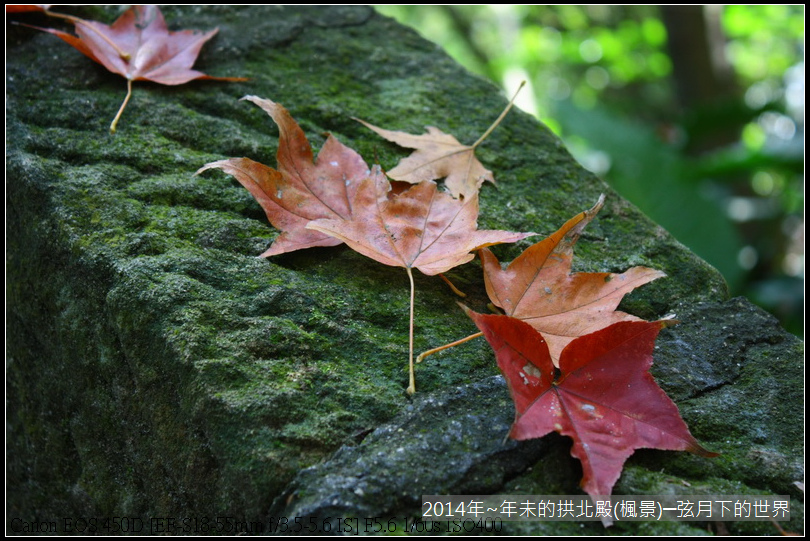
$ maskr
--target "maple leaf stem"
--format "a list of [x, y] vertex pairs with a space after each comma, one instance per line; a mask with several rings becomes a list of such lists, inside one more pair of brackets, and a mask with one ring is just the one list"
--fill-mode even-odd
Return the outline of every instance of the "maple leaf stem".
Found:
[[412, 272], [410, 267], [405, 267], [410, 281], [410, 305], [409, 328], [409, 385], [406, 392], [410, 395], [415, 394], [415, 386], [414, 363], [413, 354], [414, 350], [413, 343], [414, 313], [414, 297], [415, 287]]
[[511, 109], [518, 94], [523, 87], [526, 83], [526, 81], [522, 81], [519, 87], [516, 91], [509, 103], [503, 111], [499, 116], [493, 123], [476, 142], [470, 146], [474, 149], [485, 140], [492, 131], [496, 128]]
[[465, 299], [467, 295], [461, 291], [441, 272], [438, 276], [446, 283], [455, 294]]
[[430, 350], [424, 352], [419, 355], [416, 360], [417, 363], [421, 363], [425, 358], [429, 356], [449, 348], [459, 345], [483, 335], [483, 332], [479, 332], [466, 337], [461, 339]]
[[114, 134], [116, 130], [118, 122], [127, 104], [130, 99], [132, 92], [132, 80], [128, 78], [127, 83], [127, 93], [125, 98], [110, 126], [110, 133]]
[[75, 24], [75, 23], [79, 18], [66, 14], [62, 14], [48, 10], [49, 9], [44, 9], [43, 11], [46, 15], [67, 20]]
[[[91, 25], [86, 23], [84, 27], [92, 31], [113, 48], [122, 59], [126, 61], [130, 60], [131, 55], [123, 51], [113, 42], [106, 36]], [[53, 12], [46, 9], [44, 13], [50, 16], [67, 20], [75, 25], [86, 22], [86, 21], [80, 18], [64, 14]]]

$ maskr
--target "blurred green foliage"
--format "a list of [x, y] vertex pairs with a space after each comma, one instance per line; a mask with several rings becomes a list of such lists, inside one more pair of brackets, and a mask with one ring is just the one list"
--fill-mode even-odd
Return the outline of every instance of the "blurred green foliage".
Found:
[[[378, 6], [379, 11], [412, 27], [441, 46], [467, 68], [496, 82], [510, 95], [524, 79], [530, 88], [519, 96], [516, 104], [539, 118], [563, 138], [576, 158], [725, 275], [732, 295], [743, 294], [774, 313], [792, 333], [803, 335], [804, 225], [803, 217], [804, 5], [706, 6], [690, 13], [704, 19], [684, 29], [682, 21], [658, 6], [604, 6], [481, 5], [477, 6]], [[707, 39], [704, 51], [699, 48], [701, 35]], [[685, 29], [688, 41], [676, 40]]]

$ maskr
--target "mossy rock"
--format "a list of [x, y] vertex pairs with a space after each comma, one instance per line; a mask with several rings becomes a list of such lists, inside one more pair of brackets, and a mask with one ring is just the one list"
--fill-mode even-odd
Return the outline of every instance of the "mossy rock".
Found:
[[[238, 99], [248, 93], [284, 103], [318, 149], [328, 133], [389, 169], [408, 151], [382, 140], [351, 118], [360, 117], [376, 125], [417, 134], [431, 124], [472, 143], [507, 103], [492, 84], [465, 72], [433, 44], [366, 7], [183, 7], [164, 9], [170, 28], [221, 29], [204, 49], [195, 67], [214, 76], [248, 76], [246, 83], [199, 81], [176, 87], [138, 82], [115, 136], [107, 128], [125, 92], [125, 82], [54, 37], [22, 26], [7, 26], [7, 532], [24, 523], [64, 526], [64, 517], [192, 517], [209, 520], [224, 516], [249, 524], [283, 516], [409, 518], [418, 517], [422, 493], [576, 494], [581, 473], [566, 439], [555, 435], [531, 442], [503, 442], [514, 411], [488, 346], [474, 341], [428, 360], [417, 369], [417, 395], [407, 396], [408, 280], [403, 270], [378, 264], [344, 247], [312, 249], [267, 259], [256, 258], [277, 235], [249, 194], [231, 178], [218, 172], [192, 176], [202, 164], [240, 155], [273, 165], [278, 133], [263, 111]], [[652, 266], [669, 274], [629, 295], [620, 308], [650, 320], [674, 312], [683, 323], [660, 333], [653, 372], [702, 444], [723, 454], [715, 460], [665, 451], [639, 451], [629, 460], [615, 493], [648, 494], [690, 486], [699, 493], [790, 494], [794, 513], [789, 530], [802, 531], [802, 493], [793, 483], [803, 478], [803, 345], [744, 299], [728, 300], [722, 277], [576, 163], [553, 133], [530, 117], [515, 110], [478, 150], [499, 183], [482, 188], [480, 227], [547, 234], [607, 193], [607, 204], [576, 246], [575, 270], [621, 272], [634, 265]], [[441, 280], [417, 275], [416, 349], [422, 350], [463, 337], [475, 330]], [[483, 312], [487, 301], [477, 261], [449, 273], [469, 295], [468, 305]], [[509, 527], [512, 533], [611, 533], [600, 525], [520, 523]], [[697, 533], [703, 524], [621, 525], [621, 533]], [[119, 8], [71, 8], [78, 15], [111, 23]], [[731, 533], [775, 533], [770, 523], [733, 523]], [[534, 241], [494, 248], [507, 262]], [[25, 23], [57, 27], [61, 22], [31, 13]]]

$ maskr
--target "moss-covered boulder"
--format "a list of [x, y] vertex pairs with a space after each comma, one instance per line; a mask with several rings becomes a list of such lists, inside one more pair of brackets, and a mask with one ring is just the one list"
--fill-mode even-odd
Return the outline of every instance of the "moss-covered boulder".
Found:
[[[267, 259], [256, 258], [277, 235], [247, 191], [220, 171], [193, 177], [197, 168], [216, 159], [243, 156], [274, 165], [277, 129], [261, 110], [237, 99], [249, 93], [285, 104], [318, 149], [328, 133], [389, 169], [406, 153], [351, 119], [358, 116], [378, 126], [416, 133], [433, 124], [469, 143], [485, 130], [507, 102], [491, 83], [466, 73], [433, 44], [365, 7], [184, 7], [163, 10], [171, 28], [221, 29], [195, 67], [214, 76], [250, 76], [248, 83], [199, 81], [176, 87], [136, 82], [134, 96], [113, 137], [107, 128], [125, 93], [125, 82], [54, 37], [22, 26], [7, 26], [7, 530], [65, 528], [65, 518], [135, 518], [176, 517], [198, 519], [197, 525], [228, 516], [248, 530], [271, 517], [415, 517], [422, 493], [577, 494], [581, 470], [569, 453], [570, 441], [555, 435], [531, 442], [503, 442], [514, 411], [489, 347], [479, 339], [432, 358], [417, 368], [417, 395], [407, 396], [408, 280], [404, 270], [380, 265], [344, 247], [312, 249]], [[574, 162], [559, 140], [535, 119], [513, 111], [477, 152], [499, 181], [482, 189], [480, 227], [549, 233], [607, 193], [607, 204], [577, 245], [576, 270], [621, 272], [634, 265], [653, 266], [669, 274], [628, 296], [621, 309], [650, 320], [674, 312], [683, 323], [660, 333], [653, 373], [680, 408], [695, 437], [722, 456], [711, 460], [683, 453], [640, 450], [628, 461], [615, 493], [791, 494], [795, 518], [787, 528], [801, 531], [803, 494], [793, 483], [803, 478], [803, 345], [745, 300], [728, 300], [722, 277]], [[416, 349], [422, 350], [466, 336], [476, 330], [443, 282], [416, 275]], [[484, 311], [487, 300], [476, 261], [449, 273], [474, 309]], [[512, 533], [605, 532], [599, 523], [510, 524]], [[628, 533], [698, 532], [702, 524], [617, 525]], [[728, 524], [731, 533], [775, 533], [771, 523]], [[73, 8], [82, 16], [111, 23], [119, 9]], [[530, 244], [532, 239], [495, 249], [507, 262]], [[23, 20], [42, 27], [61, 24], [34, 13]]]

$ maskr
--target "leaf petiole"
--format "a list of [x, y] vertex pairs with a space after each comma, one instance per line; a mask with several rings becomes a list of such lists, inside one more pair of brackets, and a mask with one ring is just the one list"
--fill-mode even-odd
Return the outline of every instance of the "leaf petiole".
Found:
[[405, 267], [410, 281], [410, 305], [409, 328], [409, 385], [406, 392], [410, 395], [415, 394], [415, 385], [414, 364], [413, 353], [414, 349], [413, 344], [414, 314], [414, 298], [415, 288], [411, 268], [409, 267]]
[[465, 298], [467, 295], [461, 291], [447, 278], [445, 274], [441, 273], [438, 276], [442, 279], [455, 294], [463, 298]]
[[421, 363], [425, 358], [429, 356], [449, 348], [459, 345], [483, 335], [483, 332], [479, 332], [466, 337], [461, 339], [430, 350], [424, 352], [419, 355], [416, 360], [417, 363]]
[[511, 109], [518, 94], [523, 87], [526, 83], [526, 81], [522, 81], [519, 87], [516, 91], [509, 103], [503, 111], [499, 116], [493, 123], [479, 138], [476, 142], [471, 145], [471, 148], [475, 149], [479, 145], [485, 140], [492, 131], [496, 128]]
[[118, 122], [127, 104], [130, 99], [132, 92], [132, 80], [127, 78], [127, 93], [125, 98], [110, 126], [110, 133], [114, 134], [116, 130]]

